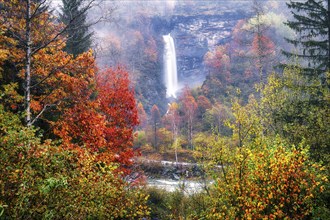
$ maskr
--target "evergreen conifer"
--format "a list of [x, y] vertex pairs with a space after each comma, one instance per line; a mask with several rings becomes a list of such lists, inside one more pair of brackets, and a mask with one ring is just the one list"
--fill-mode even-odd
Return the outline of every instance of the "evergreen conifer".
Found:
[[288, 57], [299, 57], [306, 61], [304, 68], [306, 74], [312, 76], [324, 76], [324, 72], [329, 71], [330, 69], [330, 35], [329, 31], [330, 27], [330, 19], [329, 0], [307, 0], [303, 2], [299, 1], [291, 1], [287, 4], [293, 15], [293, 20], [289, 20], [286, 24], [297, 33], [297, 39], [285, 39], [290, 43], [294, 45], [298, 50], [294, 52], [282, 51]]
[[83, 6], [84, 0], [62, 0], [63, 4], [61, 8], [60, 20], [68, 27], [66, 31], [67, 37], [67, 41], [64, 50], [65, 51], [76, 56], [82, 53], [87, 51], [91, 47], [92, 41], [92, 37], [93, 33], [89, 31], [89, 26], [86, 22], [88, 6]]

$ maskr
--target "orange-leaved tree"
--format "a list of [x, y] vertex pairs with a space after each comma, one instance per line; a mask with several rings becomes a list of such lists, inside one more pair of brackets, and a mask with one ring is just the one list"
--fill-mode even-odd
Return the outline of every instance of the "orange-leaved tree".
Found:
[[141, 129], [145, 129], [147, 125], [147, 115], [144, 109], [144, 107], [142, 103], [140, 101], [137, 106], [138, 115], [139, 119], [139, 128]]
[[[2, 11], [1, 9], [0, 19], [3, 28], [1, 38], [13, 39], [3, 46], [10, 48], [12, 50], [12, 54], [7, 57], [5, 67], [6, 73], [12, 77], [7, 80], [20, 82], [24, 85], [21, 88], [24, 98], [24, 107], [26, 123], [27, 126], [31, 126], [39, 116], [40, 110], [35, 114], [32, 112], [34, 96], [32, 89], [36, 89], [40, 92], [39, 85], [40, 81], [36, 76], [40, 76], [42, 82], [46, 80], [45, 76], [52, 75], [51, 73], [38, 73], [35, 69], [35, 62], [38, 58], [34, 57], [37, 55], [43, 50], [49, 50], [45, 54], [52, 54], [62, 42], [58, 37], [57, 33], [61, 27], [60, 25], [55, 25], [52, 21], [52, 16], [47, 12], [47, 8], [44, 3], [45, 1], [38, 2], [29, 0], [25, 1], [16, 0], [18, 1], [1, 1]], [[47, 108], [46, 105], [41, 108]]]
[[91, 79], [94, 75], [96, 69], [94, 57], [90, 51], [75, 58], [62, 51], [65, 45], [65, 39], [62, 35], [66, 27], [53, 21], [54, 17], [48, 10], [48, 6], [47, 1], [34, 1], [30, 0], [26, 1], [19, 0], [13, 1], [5, 1], [1, 0], [0, 2], [2, 9], [0, 15], [1, 31], [0, 38], [1, 46], [0, 51], [4, 53], [0, 57], [0, 62], [4, 77], [0, 84], [3, 85], [15, 84], [16, 91], [25, 98], [10, 104], [16, 110], [25, 112], [26, 126], [36, 125], [38, 123], [44, 128], [47, 121], [53, 121], [58, 118], [58, 114], [63, 108], [71, 105], [72, 98], [77, 91], [86, 90], [89, 86]]

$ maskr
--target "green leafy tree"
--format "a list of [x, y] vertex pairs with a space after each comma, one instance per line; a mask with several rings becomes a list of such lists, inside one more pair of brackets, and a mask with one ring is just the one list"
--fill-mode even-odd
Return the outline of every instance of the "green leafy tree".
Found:
[[[298, 68], [287, 68], [281, 77], [274, 74], [269, 77], [264, 89], [261, 91], [262, 97], [260, 105], [263, 120], [265, 127], [265, 132], [269, 135], [279, 135], [289, 142], [297, 145], [303, 141], [311, 147], [311, 152], [315, 160], [329, 161], [329, 145], [330, 141], [329, 136], [330, 115], [329, 108], [329, 90], [327, 85], [321, 86], [320, 80], [311, 80], [306, 77], [302, 69]], [[329, 73], [325, 76], [329, 79]]]
[[298, 48], [298, 51], [293, 53], [284, 50], [284, 54], [290, 57], [295, 56], [299, 57], [307, 61], [308, 65], [304, 69], [308, 75], [312, 75], [316, 74], [317, 75], [321, 74], [330, 69], [330, 20], [329, 0], [308, 0], [304, 1], [291, 1], [287, 4], [293, 15], [293, 20], [287, 22], [286, 24], [297, 33], [297, 39], [286, 39], [291, 43]]
[[233, 130], [233, 135], [232, 137], [239, 147], [243, 147], [243, 146], [260, 139], [262, 138], [262, 129], [260, 117], [258, 112], [259, 108], [259, 104], [252, 94], [249, 99], [249, 103], [243, 107], [240, 103], [238, 99], [233, 102], [232, 110], [234, 119], [232, 122], [227, 122], [227, 126]]
[[214, 130], [212, 131], [218, 135], [227, 136], [231, 136], [232, 132], [231, 130], [226, 124], [230, 119], [232, 116], [230, 108], [219, 102], [216, 102], [212, 107], [212, 108], [207, 110], [204, 117], [203, 121], [205, 128]]

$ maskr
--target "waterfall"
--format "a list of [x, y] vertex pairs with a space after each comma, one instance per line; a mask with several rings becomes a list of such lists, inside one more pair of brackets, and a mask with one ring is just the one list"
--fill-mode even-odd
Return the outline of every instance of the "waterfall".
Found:
[[169, 33], [168, 35], [163, 35], [164, 43], [164, 65], [165, 83], [167, 91], [167, 97], [171, 97], [176, 98], [176, 92], [178, 89], [178, 81], [177, 72], [176, 55], [174, 41], [172, 37], [171, 37]]

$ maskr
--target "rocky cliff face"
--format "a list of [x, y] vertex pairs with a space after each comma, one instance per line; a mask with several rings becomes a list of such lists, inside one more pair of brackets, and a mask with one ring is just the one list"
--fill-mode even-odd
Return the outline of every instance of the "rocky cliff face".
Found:
[[246, 18], [249, 14], [242, 9], [248, 7], [246, 3], [228, 2], [221, 1], [213, 3], [210, 2], [193, 5], [185, 5], [177, 6], [175, 11], [177, 14], [172, 16], [170, 23], [171, 28], [170, 32], [175, 41], [176, 47], [179, 79], [181, 86], [187, 85], [192, 86], [200, 84], [205, 78], [206, 73], [203, 64], [203, 58], [206, 52], [216, 46], [216, 45], [223, 44], [230, 39], [232, 30], [238, 20]]

